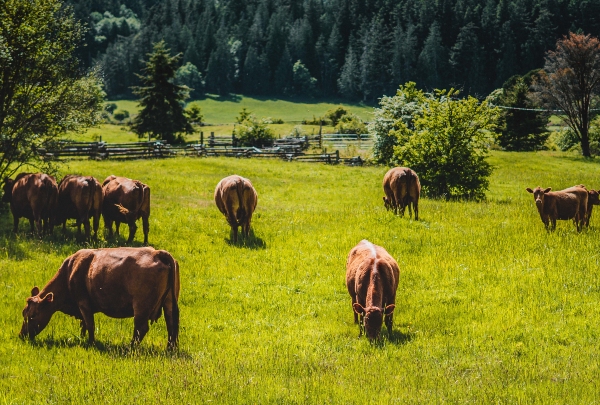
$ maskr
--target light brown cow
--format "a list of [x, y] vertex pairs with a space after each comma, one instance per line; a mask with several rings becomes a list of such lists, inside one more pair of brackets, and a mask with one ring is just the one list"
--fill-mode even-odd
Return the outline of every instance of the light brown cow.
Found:
[[551, 188], [542, 189], [541, 187], [536, 187], [533, 191], [530, 187], [525, 189], [534, 195], [534, 200], [542, 221], [548, 230], [551, 223], [551, 230], [556, 229], [556, 220], [566, 220], [573, 219], [578, 231], [580, 231], [585, 223], [587, 214], [588, 192], [585, 188], [575, 186], [565, 190], [551, 192]]
[[61, 181], [58, 186], [58, 203], [56, 213], [56, 224], [63, 223], [63, 232], [65, 232], [66, 224], [67, 219], [76, 219], [76, 223], [78, 228], [78, 235], [81, 235], [81, 224], [85, 225], [84, 226], [86, 238], [90, 239], [90, 218], [93, 218], [93, 225], [94, 237], [97, 238], [97, 233], [99, 225], [99, 221], [102, 210], [103, 194], [103, 190], [98, 180], [93, 177], [88, 177], [73, 175], [67, 175]]
[[29, 174], [31, 173], [21, 173], [13, 180], [5, 178], [3, 202], [10, 202], [11, 211], [13, 216], [14, 223], [13, 232], [17, 233], [18, 229], [19, 218], [24, 217], [29, 219], [32, 233], [34, 232], [34, 222], [37, 227], [37, 231], [40, 236], [45, 233], [52, 233], [54, 224], [53, 218], [56, 207], [58, 192], [58, 188], [54, 177], [41, 173]]
[[393, 322], [393, 312], [395, 308], [395, 300], [399, 279], [399, 268], [397, 263], [384, 248], [373, 244], [366, 240], [362, 240], [349, 253], [346, 266], [346, 283], [348, 291], [352, 299], [352, 305], [354, 313], [354, 322], [359, 323], [361, 335], [364, 328], [369, 339], [376, 339], [380, 334], [384, 316], [388, 333], [391, 337]]
[[178, 262], [166, 251], [146, 247], [139, 248], [83, 249], [68, 257], [54, 276], [40, 292], [39, 287], [34, 287], [23, 311], [23, 323], [19, 336], [33, 339], [46, 327], [54, 313], [59, 311], [81, 320], [81, 332], [82, 338], [87, 331], [89, 343], [94, 343], [95, 335], [94, 314], [100, 312], [112, 318], [134, 317], [134, 330], [132, 344], [140, 342], [149, 330], [148, 321], [156, 322], [164, 311], [168, 334], [168, 348], [177, 347], [179, 324], [179, 314], [178, 301], [180, 284]]
[[252, 216], [257, 204], [257, 193], [249, 179], [236, 175], [232, 175], [221, 180], [218, 184], [215, 190], [214, 196], [217, 207], [225, 216], [231, 228], [232, 240], [237, 243], [238, 227], [241, 226], [244, 237], [248, 237], [249, 233]]
[[385, 175], [383, 181], [383, 187], [385, 195], [383, 199], [386, 209], [392, 209], [397, 216], [399, 210], [402, 217], [408, 205], [409, 215], [412, 218], [411, 203], [415, 213], [415, 220], [418, 220], [418, 204], [420, 196], [421, 188], [420, 182], [417, 174], [409, 168], [401, 167], [397, 167], [389, 170]]
[[127, 243], [132, 243], [137, 229], [136, 221], [140, 218], [142, 219], [144, 238], [144, 245], [148, 244], [149, 221], [150, 209], [150, 188], [145, 184], [137, 180], [111, 175], [103, 182], [104, 199], [102, 207], [102, 213], [105, 222], [105, 226], [109, 232], [109, 237], [112, 237], [112, 223], [115, 221], [116, 235], [119, 235], [120, 222], [128, 223], [129, 228], [129, 237]]

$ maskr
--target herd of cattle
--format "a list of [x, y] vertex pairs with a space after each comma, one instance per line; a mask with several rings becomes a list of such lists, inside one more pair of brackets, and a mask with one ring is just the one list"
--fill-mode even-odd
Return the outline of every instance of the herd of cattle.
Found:
[[[169, 252], [148, 247], [139, 248], [122, 247], [99, 249], [82, 249], [67, 258], [53, 278], [40, 290], [34, 287], [23, 311], [23, 321], [20, 336], [32, 339], [43, 330], [54, 313], [59, 311], [79, 319], [82, 338], [87, 332], [89, 342], [94, 343], [94, 313], [100, 312], [115, 318], [134, 317], [134, 330], [132, 344], [139, 343], [149, 330], [148, 321], [155, 322], [164, 311], [168, 334], [167, 348], [177, 347], [179, 328], [179, 313], [178, 302], [180, 286], [178, 263]], [[139, 181], [110, 175], [101, 185], [94, 177], [68, 175], [58, 184], [50, 175], [21, 173], [14, 179], [5, 179], [3, 202], [10, 202], [16, 233], [20, 217], [29, 218], [32, 233], [36, 224], [38, 234], [51, 233], [54, 225], [63, 224], [63, 231], [67, 219], [75, 219], [79, 234], [84, 224], [86, 238], [90, 237], [90, 219], [93, 219], [93, 231], [96, 238], [101, 213], [111, 238], [113, 221], [118, 235], [121, 221], [130, 225], [128, 243], [132, 242], [137, 228], [136, 221], [141, 218], [143, 222], [144, 244], [148, 243], [150, 204], [150, 188]], [[399, 275], [398, 264], [383, 247], [362, 239], [349, 253], [346, 265], [346, 286], [351, 297], [355, 323], [359, 324], [360, 335], [364, 332], [370, 340], [380, 336], [383, 322], [391, 335]], [[593, 205], [600, 205], [599, 192], [580, 185], [552, 193], [551, 188], [526, 189], [533, 197], [544, 225], [554, 230], [557, 220], [574, 220], [578, 231], [589, 224]], [[239, 226], [246, 238], [249, 234], [252, 216], [257, 204], [257, 193], [249, 179], [234, 175], [222, 179], [216, 187], [214, 195], [215, 203], [231, 227], [231, 241], [237, 242]], [[383, 181], [385, 208], [403, 216], [406, 207], [418, 218], [418, 205], [421, 187], [418, 175], [410, 168], [398, 167], [387, 171]]]

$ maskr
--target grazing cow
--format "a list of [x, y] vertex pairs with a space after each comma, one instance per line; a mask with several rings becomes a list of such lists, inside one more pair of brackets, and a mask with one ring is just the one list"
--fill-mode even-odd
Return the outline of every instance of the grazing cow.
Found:
[[600, 205], [600, 196], [599, 191], [591, 189], [589, 190], [588, 191], [588, 200], [586, 218], [586, 226], [589, 226], [589, 222], [591, 217], [593, 206], [594, 205]]
[[34, 232], [34, 222], [37, 227], [37, 231], [40, 236], [44, 233], [52, 233], [54, 224], [53, 218], [57, 201], [58, 188], [54, 177], [41, 173], [29, 174], [31, 173], [20, 173], [14, 180], [5, 178], [3, 202], [10, 202], [11, 211], [13, 216], [14, 223], [13, 232], [17, 233], [18, 229], [19, 218], [23, 217], [29, 219], [32, 233]]
[[402, 217], [406, 208], [408, 205], [409, 215], [412, 218], [411, 203], [415, 213], [415, 220], [418, 220], [418, 204], [420, 196], [421, 186], [418, 176], [414, 171], [409, 168], [401, 167], [397, 167], [389, 170], [384, 177], [383, 182], [383, 187], [385, 195], [383, 199], [386, 209], [392, 209], [396, 215], [399, 209]]
[[94, 342], [94, 314], [100, 312], [112, 318], [134, 317], [134, 330], [132, 344], [141, 342], [149, 328], [148, 321], [156, 322], [164, 311], [168, 334], [168, 348], [175, 348], [178, 340], [179, 320], [178, 300], [180, 284], [178, 263], [168, 251], [146, 248], [135, 248], [81, 249], [66, 259], [58, 271], [40, 292], [39, 287], [34, 287], [23, 311], [23, 323], [19, 336], [34, 339], [46, 326], [55, 312], [60, 311], [81, 321], [81, 337], [87, 332], [90, 345]]
[[112, 237], [112, 223], [115, 221], [116, 235], [119, 235], [120, 222], [128, 223], [129, 228], [129, 237], [127, 243], [132, 243], [137, 229], [136, 221], [140, 218], [142, 218], [144, 237], [144, 245], [148, 244], [149, 221], [150, 209], [150, 188], [145, 184], [139, 181], [123, 177], [118, 177], [111, 174], [103, 183], [104, 198], [102, 207], [102, 213], [105, 222], [105, 226], [109, 231], [109, 237]]
[[533, 194], [536, 205], [542, 221], [547, 230], [551, 222], [551, 230], [554, 230], [556, 226], [556, 220], [564, 220], [573, 219], [578, 230], [580, 232], [586, 220], [586, 216], [588, 200], [588, 191], [584, 188], [575, 186], [565, 190], [551, 192], [551, 188], [542, 189], [540, 186], [533, 190], [530, 188], [525, 188], [528, 192]]
[[77, 219], [78, 235], [81, 235], [81, 224], [85, 225], [84, 226], [86, 238], [90, 239], [90, 218], [93, 218], [93, 227], [94, 235], [97, 239], [97, 234], [102, 207], [103, 197], [103, 190], [98, 180], [93, 177], [88, 177], [73, 175], [67, 175], [61, 181], [58, 186], [58, 203], [56, 215], [56, 224], [63, 223], [63, 232], [65, 231], [67, 219]]
[[232, 175], [221, 180], [218, 184], [215, 190], [214, 196], [216, 204], [219, 209], [225, 216], [231, 228], [233, 243], [237, 242], [238, 228], [240, 226], [245, 237], [248, 237], [249, 233], [252, 216], [257, 204], [257, 193], [252, 184], [249, 180], [237, 175]]
[[352, 305], [354, 313], [354, 322], [359, 323], [361, 335], [363, 327], [370, 340], [376, 339], [380, 333], [384, 316], [387, 329], [391, 337], [393, 321], [393, 312], [395, 308], [395, 298], [399, 280], [399, 268], [397, 263], [384, 248], [373, 244], [366, 240], [362, 240], [350, 251], [347, 261], [346, 283], [348, 291], [352, 299]]

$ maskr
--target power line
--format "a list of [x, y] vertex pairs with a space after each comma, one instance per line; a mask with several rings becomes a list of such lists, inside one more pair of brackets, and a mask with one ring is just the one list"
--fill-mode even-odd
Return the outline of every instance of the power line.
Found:
[[[510, 110], [530, 111], [539, 112], [549, 112], [564, 113], [564, 110], [539, 109], [527, 108], [514, 107], [506, 106], [502, 106], [498, 105], [490, 104], [490, 106]], [[588, 111], [600, 111], [600, 109], [591, 109]]]

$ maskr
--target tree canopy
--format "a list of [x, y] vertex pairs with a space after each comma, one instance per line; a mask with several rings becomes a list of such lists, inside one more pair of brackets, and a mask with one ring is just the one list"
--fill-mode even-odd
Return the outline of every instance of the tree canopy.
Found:
[[81, 23], [77, 22], [70, 9], [57, 0], [1, 0], [0, 5], [0, 179], [11, 175], [26, 163], [38, 166], [43, 170], [49, 170], [50, 162], [36, 159], [40, 149], [55, 145], [60, 137], [69, 131], [77, 131], [94, 124], [99, 118], [103, 96], [98, 77], [95, 72], [87, 72], [81, 68], [75, 52], [85, 31]]

